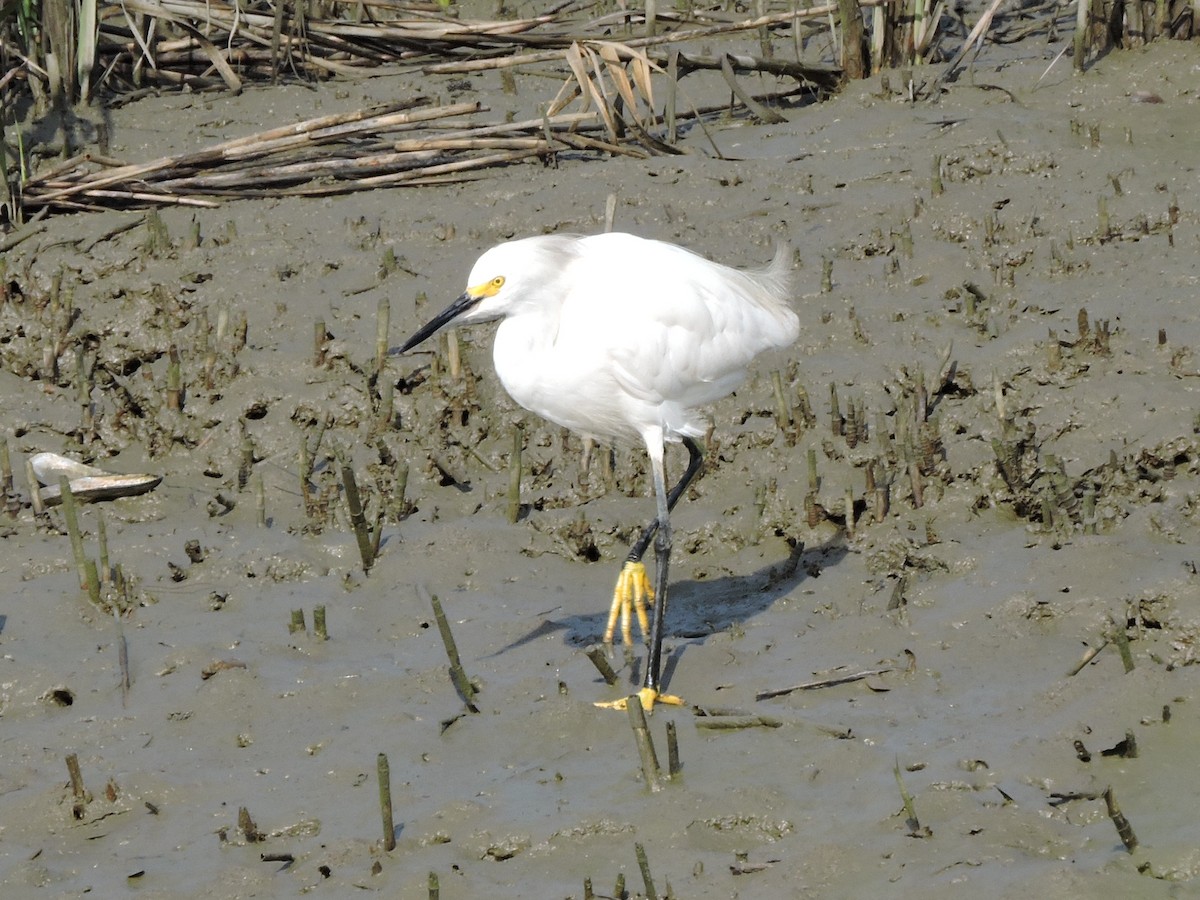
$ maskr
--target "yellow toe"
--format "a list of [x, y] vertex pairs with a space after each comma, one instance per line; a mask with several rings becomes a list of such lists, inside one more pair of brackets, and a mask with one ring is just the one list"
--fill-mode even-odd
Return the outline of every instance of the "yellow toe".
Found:
[[644, 564], [639, 561], [626, 561], [620, 572], [614, 591], [604, 638], [606, 644], [612, 644], [619, 617], [622, 637], [627, 645], [632, 643], [631, 623], [635, 612], [644, 639], [648, 637], [649, 632], [648, 605], [654, 602], [654, 592]]
[[[661, 693], [654, 688], [642, 688], [636, 695], [644, 711], [652, 712], [656, 703], [667, 705], [683, 706], [687, 703], [679, 696]], [[628, 697], [624, 697], [617, 700], [608, 702], [596, 702], [594, 705], [600, 708], [619, 710], [628, 710]]]

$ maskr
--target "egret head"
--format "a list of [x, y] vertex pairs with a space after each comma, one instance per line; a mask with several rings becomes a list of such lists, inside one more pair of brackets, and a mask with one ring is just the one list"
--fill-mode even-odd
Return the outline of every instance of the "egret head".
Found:
[[572, 255], [572, 248], [576, 239], [572, 236], [540, 236], [503, 243], [493, 247], [480, 256], [471, 270], [466, 290], [450, 305], [419, 330], [395, 352], [403, 353], [416, 346], [451, 322], [474, 323], [500, 318], [512, 312], [522, 303], [537, 303], [542, 294], [561, 274]]

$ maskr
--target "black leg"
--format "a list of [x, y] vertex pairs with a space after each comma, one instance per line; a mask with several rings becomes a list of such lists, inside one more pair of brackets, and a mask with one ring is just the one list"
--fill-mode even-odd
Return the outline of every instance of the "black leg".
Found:
[[669, 560], [671, 549], [671, 527], [668, 517], [658, 524], [655, 542], [656, 568], [655, 599], [644, 682], [644, 687], [660, 694], [661, 656], [664, 624], [667, 599]]
[[[700, 471], [703, 464], [703, 452], [695, 440], [689, 437], [683, 437], [683, 443], [689, 454], [688, 464], [682, 476], [668, 494], [667, 503], [667, 512], [673, 510], [679, 499]], [[638, 539], [632, 546], [627, 558], [627, 562], [640, 562], [660, 526], [657, 516], [644, 530]]]

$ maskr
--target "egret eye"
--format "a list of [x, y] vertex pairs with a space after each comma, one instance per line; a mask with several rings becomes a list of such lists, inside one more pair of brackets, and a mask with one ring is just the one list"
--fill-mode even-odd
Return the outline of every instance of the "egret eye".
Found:
[[505, 284], [505, 280], [504, 276], [496, 276], [491, 280], [490, 285], [493, 290], [498, 290]]

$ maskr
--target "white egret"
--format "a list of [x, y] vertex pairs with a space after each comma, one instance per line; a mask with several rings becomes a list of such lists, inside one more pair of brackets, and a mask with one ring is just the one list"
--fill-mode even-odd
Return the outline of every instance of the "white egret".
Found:
[[[472, 323], [500, 318], [493, 350], [495, 372], [514, 401], [550, 421], [590, 437], [618, 441], [642, 440], [649, 455], [658, 514], [633, 546], [620, 573], [605, 634], [609, 644], [619, 615], [625, 642], [630, 642], [630, 618], [636, 613], [649, 650], [640, 698], [644, 707], [680, 700], [660, 693], [661, 655], [671, 544], [669, 513], [701, 467], [702, 453], [695, 439], [705, 434], [707, 422], [697, 409], [730, 394], [745, 378], [750, 361], [766, 350], [790, 346], [799, 335], [799, 320], [789, 305], [788, 252], [782, 247], [769, 267], [748, 272], [717, 264], [674, 244], [616, 232], [592, 236], [546, 235], [510, 241], [487, 250], [472, 267], [466, 291], [397, 350], [405, 353], [451, 322]], [[688, 467], [679, 481], [668, 493], [664, 470], [665, 442], [683, 442], [689, 453]], [[641, 558], [654, 539], [657, 581], [652, 589]], [[654, 602], [653, 628], [648, 631], [647, 602]]]

